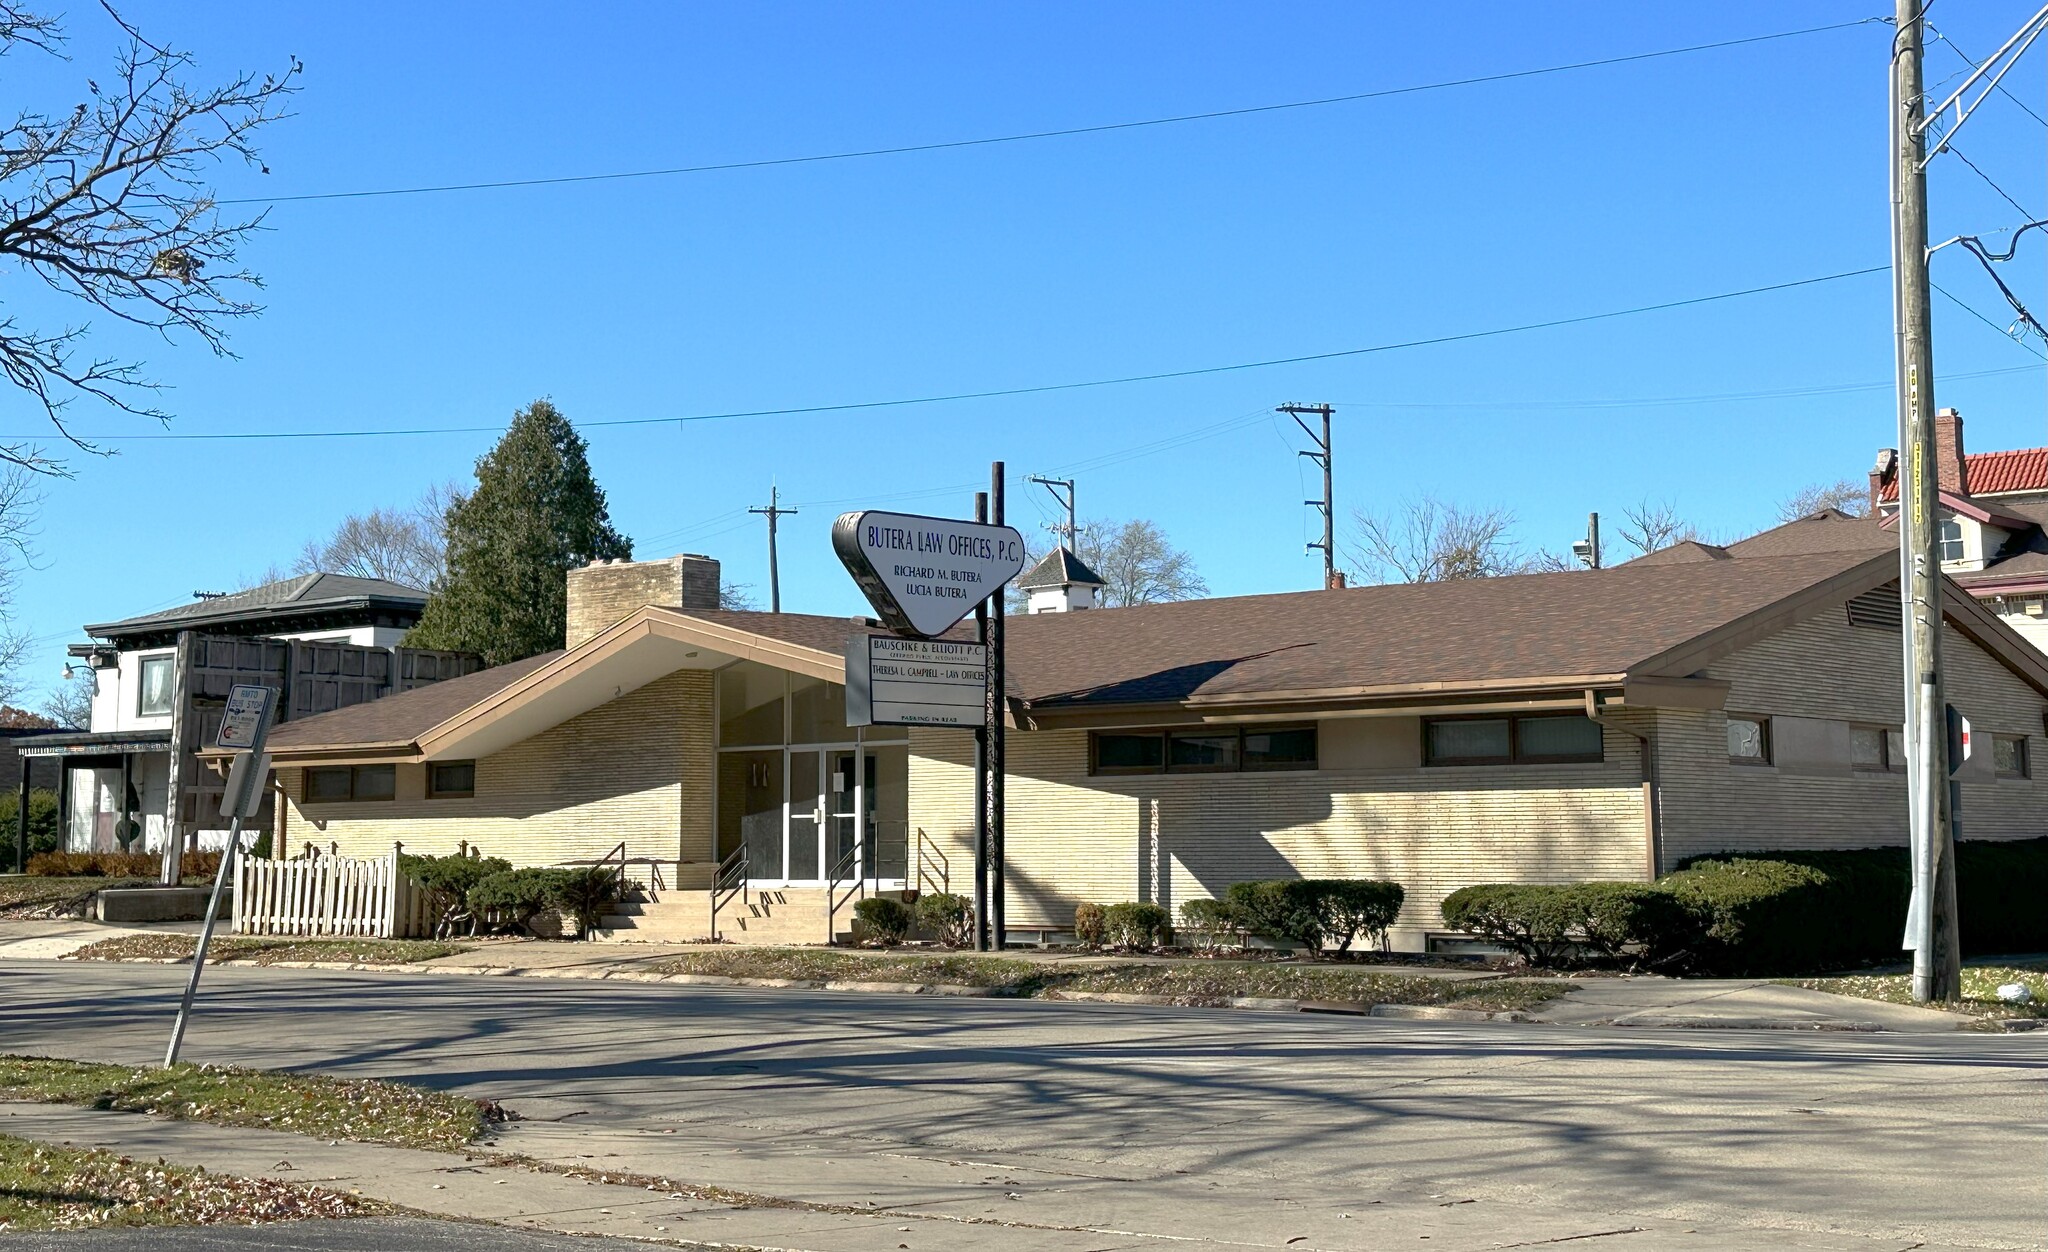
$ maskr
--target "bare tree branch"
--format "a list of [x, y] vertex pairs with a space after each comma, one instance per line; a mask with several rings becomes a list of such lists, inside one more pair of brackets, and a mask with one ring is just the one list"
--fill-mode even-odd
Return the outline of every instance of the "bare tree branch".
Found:
[[1646, 497], [1624, 510], [1622, 524], [1619, 528], [1620, 539], [1637, 555], [1645, 555], [1680, 542], [1704, 540], [1702, 532], [1692, 524], [1681, 519], [1670, 501], [1653, 501]]
[[[1098, 520], [1081, 523], [1075, 545], [1076, 554], [1105, 581], [1101, 600], [1106, 608], [1197, 599], [1207, 595], [1210, 590], [1188, 553], [1173, 546], [1159, 526], [1143, 518], [1116, 522]], [[1012, 608], [1021, 609], [1027, 597], [1013, 583], [1010, 587]], [[1027, 549], [1026, 569], [1035, 564], [1045, 553]]]
[[1789, 522], [1829, 509], [1835, 509], [1852, 516], [1860, 517], [1867, 513], [1869, 492], [1866, 485], [1844, 478], [1831, 483], [1810, 484], [1780, 502], [1776, 513], [1780, 522]]
[[1360, 510], [1353, 513], [1353, 538], [1341, 545], [1344, 558], [1358, 581], [1421, 583], [1532, 572], [1540, 566], [1541, 557], [1532, 558], [1521, 549], [1512, 534], [1516, 519], [1511, 511], [1498, 507], [1468, 508], [1426, 496], [1407, 502], [1391, 514], [1381, 515]]
[[[108, 90], [91, 78], [83, 86], [92, 99], [58, 114], [25, 109], [0, 127], [0, 254], [53, 290], [109, 316], [170, 338], [183, 331], [224, 356], [229, 325], [260, 310], [246, 295], [262, 284], [239, 260], [239, 247], [261, 224], [261, 217], [224, 217], [204, 177], [219, 161], [238, 159], [265, 171], [253, 142], [257, 130], [280, 117], [302, 67], [295, 59], [282, 74], [237, 76], [219, 87], [193, 88], [184, 81], [196, 66], [191, 55], [145, 39], [110, 6], [106, 9], [132, 40], [118, 57]], [[11, 314], [0, 318], [0, 374], [38, 402], [62, 439], [89, 453], [98, 449], [70, 432], [64, 410], [80, 394], [131, 414], [168, 420], [148, 399], [158, 388], [137, 362], [78, 354], [90, 323], [53, 328], [27, 325]], [[0, 0], [0, 56], [20, 45], [54, 53], [63, 36], [56, 20]], [[64, 465], [35, 443], [0, 444], [0, 459], [43, 473], [65, 473]]]
[[433, 487], [410, 509], [376, 509], [347, 516], [326, 539], [307, 542], [294, 566], [296, 573], [327, 572], [382, 579], [429, 591], [439, 586], [446, 573], [446, 516], [449, 503], [459, 497], [451, 483]]

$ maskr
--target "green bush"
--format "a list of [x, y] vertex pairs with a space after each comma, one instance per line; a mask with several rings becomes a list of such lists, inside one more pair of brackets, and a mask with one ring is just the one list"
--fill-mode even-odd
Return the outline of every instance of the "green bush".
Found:
[[[27, 869], [29, 875], [67, 877], [156, 878], [161, 871], [161, 856], [156, 853], [92, 853], [46, 852], [31, 857]], [[200, 852], [183, 855], [180, 869], [187, 878], [211, 879], [218, 871], [220, 852]]]
[[1102, 946], [1106, 937], [1105, 911], [1101, 905], [1083, 902], [1075, 906], [1073, 928], [1077, 942], [1085, 946], [1094, 947]]
[[913, 909], [914, 921], [919, 928], [935, 937], [940, 943], [953, 947], [964, 947], [971, 941], [973, 920], [972, 903], [968, 897], [950, 892], [929, 892], [918, 896]]
[[557, 872], [560, 876], [553, 880], [550, 902], [574, 920], [579, 938], [587, 938], [619, 898], [620, 878], [618, 872], [605, 865], [591, 865]]
[[468, 916], [502, 931], [527, 934], [535, 916], [555, 903], [565, 871], [532, 867], [497, 871], [481, 879], [469, 888], [465, 896]]
[[[62, 842], [56, 793], [49, 789], [32, 789], [29, 800], [28, 855], [32, 859], [41, 854], [55, 852], [61, 848]], [[0, 865], [11, 871], [20, 869], [15, 864], [17, 846], [19, 801], [19, 791], [11, 791], [0, 797]]]
[[1141, 902], [1113, 904], [1104, 910], [1104, 938], [1110, 946], [1146, 949], [1164, 945], [1170, 938], [1170, 915], [1164, 907], [1157, 904]]
[[457, 933], [475, 933], [478, 919], [470, 910], [468, 900], [470, 891], [485, 879], [512, 870], [510, 862], [498, 857], [473, 857], [461, 855], [435, 856], [400, 855], [400, 870], [429, 895], [430, 905], [438, 915], [434, 938], [446, 938]]
[[1957, 843], [1958, 907], [1963, 952], [1974, 955], [2048, 951], [2048, 838], [2006, 841], [1968, 840]]
[[1454, 891], [1442, 902], [1441, 913], [1446, 923], [1515, 953], [1532, 965], [1549, 969], [1569, 962], [1577, 945], [1573, 935], [1574, 911], [1560, 886], [1551, 885], [1515, 884], [1479, 884]]
[[1325, 916], [1326, 938], [1335, 940], [1338, 951], [1348, 951], [1354, 940], [1362, 936], [1370, 947], [1384, 949], [1386, 931], [1397, 919], [1405, 898], [1405, 891], [1399, 884], [1389, 881], [1362, 879], [1308, 880], [1321, 896]]
[[1376, 947], [1398, 914], [1406, 894], [1397, 883], [1367, 879], [1284, 879], [1247, 881], [1231, 884], [1225, 899], [1245, 929], [1268, 938], [1289, 940], [1316, 954], [1333, 941], [1339, 951], [1346, 951], [1361, 935]]
[[1903, 928], [1904, 907], [1895, 909], [1899, 924], [1885, 941], [1873, 933], [1872, 920], [1892, 911], [1893, 900], [1859, 898], [1858, 881], [1874, 875], [1829, 870], [1787, 859], [1738, 858], [1697, 860], [1658, 883], [1698, 917], [1703, 943], [1691, 968], [1724, 974], [1791, 973], [1853, 964], [1897, 952]]
[[914, 920], [911, 908], [895, 898], [875, 896], [859, 900], [854, 907], [854, 916], [866, 929], [868, 937], [885, 944], [899, 944], [908, 932]]
[[1208, 948], [1221, 946], [1226, 939], [1235, 937], [1241, 928], [1236, 910], [1226, 901], [1211, 899], [1195, 899], [1183, 902], [1179, 909], [1181, 933], [1194, 941], [1194, 946]]

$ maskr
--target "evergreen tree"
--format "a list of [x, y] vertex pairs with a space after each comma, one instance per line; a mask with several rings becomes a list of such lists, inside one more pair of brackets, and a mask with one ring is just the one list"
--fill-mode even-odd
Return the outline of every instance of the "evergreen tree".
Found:
[[477, 462], [475, 489], [453, 497], [447, 511], [447, 573], [406, 642], [410, 646], [474, 651], [493, 667], [564, 646], [566, 631], [566, 571], [595, 559], [631, 559], [631, 543], [610, 526], [604, 493], [591, 476], [585, 442], [551, 402], [541, 398], [517, 414], [496, 447]]

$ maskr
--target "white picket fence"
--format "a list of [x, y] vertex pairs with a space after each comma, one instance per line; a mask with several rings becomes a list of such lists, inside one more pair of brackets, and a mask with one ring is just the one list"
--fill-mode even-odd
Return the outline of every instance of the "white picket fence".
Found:
[[408, 938], [431, 936], [435, 922], [426, 896], [399, 868], [397, 848], [382, 857], [362, 859], [320, 854], [292, 860], [237, 858], [234, 887], [234, 933], [260, 935]]

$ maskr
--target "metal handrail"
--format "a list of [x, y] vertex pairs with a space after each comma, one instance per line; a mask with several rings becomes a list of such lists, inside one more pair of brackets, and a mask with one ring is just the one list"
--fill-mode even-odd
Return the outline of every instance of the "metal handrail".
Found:
[[709, 935], [714, 940], [719, 938], [718, 917], [722, 907], [736, 896], [744, 907], [749, 882], [747, 848], [743, 841], [734, 851], [718, 863], [714, 873], [710, 896]]
[[616, 860], [617, 867], [614, 877], [614, 897], [623, 902], [626, 889], [627, 860], [626, 855], [626, 843], [622, 840], [609, 852], [593, 864], [601, 867], [611, 865]]
[[[828, 920], [825, 941], [828, 946], [836, 941], [836, 916], [841, 907], [849, 901], [866, 897], [867, 879], [856, 872], [863, 849], [859, 842], [842, 855], [828, 873], [826, 883]], [[841, 896], [840, 887], [842, 883], [850, 884], [845, 894]]]
[[950, 862], [942, 849], [919, 827], [917, 831], [917, 883], [921, 892], [927, 889], [927, 884], [934, 880], [930, 868], [935, 862], [937, 867], [937, 892], [944, 893], [949, 891], [950, 877]]

